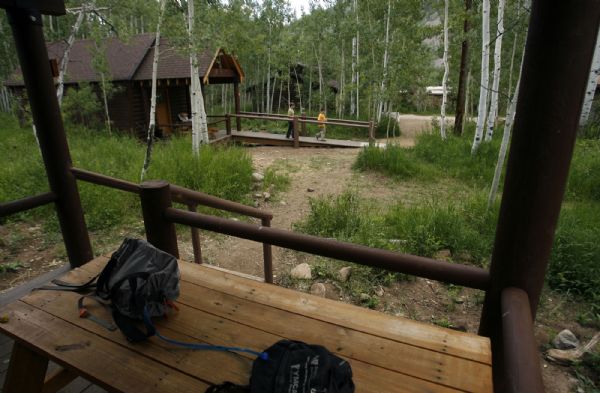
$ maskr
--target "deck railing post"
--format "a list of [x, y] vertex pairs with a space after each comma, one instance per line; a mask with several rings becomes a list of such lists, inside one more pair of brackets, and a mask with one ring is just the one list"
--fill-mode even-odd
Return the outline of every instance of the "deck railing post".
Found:
[[[202, 264], [202, 258], [200, 238], [199, 233], [199, 229], [195, 227], [191, 227], [191, 237], [193, 249], [194, 258], [194, 262], [198, 264]], [[189, 203], [188, 206], [188, 210], [191, 212], [196, 212], [197, 204]]]
[[560, 211], [576, 136], [581, 109], [597, 36], [600, 11], [599, 0], [583, 0], [575, 2], [533, 0], [512, 140], [490, 268], [490, 287], [486, 292], [479, 333], [491, 337], [493, 358], [495, 392], [506, 392], [506, 365], [504, 360], [501, 315], [501, 293], [505, 288], [514, 287], [525, 291], [531, 304], [531, 315], [534, 320], [554, 239], [554, 234]]
[[240, 99], [239, 82], [234, 82], [234, 97], [235, 101], [236, 121], [236, 128], [237, 132], [242, 130], [240, 112]]
[[229, 113], [228, 112], [225, 116], [226, 129], [226, 133], [227, 135], [231, 135], [232, 131], [231, 126], [231, 117]]
[[299, 140], [299, 133], [298, 120], [298, 116], [294, 116], [293, 119], [293, 137], [294, 139], [293, 144], [294, 148], [299, 148], [300, 145]]
[[82, 265], [94, 258], [84, 217], [75, 177], [70, 171], [72, 163], [50, 67], [46, 45], [43, 34], [41, 14], [35, 11], [13, 8], [7, 8], [7, 13], [13, 33], [20, 64], [31, 108], [32, 117], [45, 167], [50, 189], [56, 196], [55, 206], [69, 262], [74, 267]]
[[[271, 244], [263, 243], [264, 272], [265, 282], [269, 283], [273, 283], [273, 279], [272, 256], [272, 248]], [[262, 218], [261, 222], [262, 226], [267, 227], [271, 226], [271, 218]]]
[[178, 258], [179, 257], [175, 224], [165, 219], [164, 214], [165, 210], [172, 206], [169, 183], [161, 180], [145, 181], [140, 186], [140, 197], [146, 235], [148, 242], [160, 249]]
[[368, 135], [370, 145], [371, 144], [374, 142], [375, 142], [374, 127], [374, 122], [375, 121], [371, 120], [369, 122]]
[[303, 121], [301, 123], [301, 135], [304, 136], [309, 136], [307, 135], [306, 126], [307, 128], [306, 123], [305, 121], [307, 116], [306, 117], [306, 112], [303, 111], [301, 114], [301, 117]]

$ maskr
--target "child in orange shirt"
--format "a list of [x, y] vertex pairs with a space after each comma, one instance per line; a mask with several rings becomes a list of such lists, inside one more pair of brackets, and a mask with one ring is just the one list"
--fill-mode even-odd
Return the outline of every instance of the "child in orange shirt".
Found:
[[326, 128], [326, 124], [325, 123], [327, 120], [325, 113], [325, 111], [322, 107], [319, 114], [317, 120], [320, 122], [318, 126], [320, 130], [318, 134], [317, 132], [316, 139], [319, 140], [325, 141]]

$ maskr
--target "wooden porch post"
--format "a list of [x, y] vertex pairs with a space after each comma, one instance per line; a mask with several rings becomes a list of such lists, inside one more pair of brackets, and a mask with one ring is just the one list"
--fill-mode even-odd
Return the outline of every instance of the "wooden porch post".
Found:
[[35, 11], [8, 7], [7, 13], [12, 30], [35, 125], [50, 188], [57, 197], [55, 206], [67, 253], [71, 266], [77, 267], [91, 260], [93, 255], [76, 181], [71, 171], [72, 163], [50, 67], [46, 45], [43, 34], [41, 13]]
[[[239, 82], [235, 81], [237, 82], [234, 82], [234, 90], [235, 106], [235, 110], [236, 116], [240, 114], [240, 97], [239, 86]], [[238, 116], [236, 118], [236, 129], [237, 131], [241, 131], [241, 118]]]
[[146, 237], [149, 243], [162, 250], [169, 253], [179, 259], [179, 257], [175, 225], [164, 218], [165, 209], [171, 206], [170, 184], [162, 180], [146, 181], [140, 185], [141, 190], [140, 197], [146, 234]]
[[514, 287], [525, 291], [531, 303], [531, 317], [535, 317], [553, 242], [575, 141], [577, 128], [600, 20], [600, 0], [583, 0], [575, 2], [533, 0], [512, 141], [508, 161], [503, 195], [490, 270], [492, 283], [486, 293], [479, 333], [492, 338], [495, 392], [508, 392], [503, 352], [501, 294], [504, 288]]

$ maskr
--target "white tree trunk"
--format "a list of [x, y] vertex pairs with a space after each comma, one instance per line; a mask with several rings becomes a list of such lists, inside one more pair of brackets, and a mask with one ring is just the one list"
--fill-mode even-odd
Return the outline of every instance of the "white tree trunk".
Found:
[[388, 13], [386, 23], [386, 30], [384, 51], [383, 64], [382, 80], [381, 81], [377, 114], [377, 121], [379, 122], [381, 119], [383, 108], [384, 97], [386, 80], [387, 76], [388, 53], [389, 35], [389, 29], [391, 9], [391, 0], [388, 0]]
[[159, 57], [160, 33], [166, 2], [166, 0], [160, 0], [159, 9], [159, 14], [155, 36], [153, 64], [152, 71], [151, 102], [148, 131], [147, 136], [147, 147], [144, 161], [140, 177], [140, 182], [143, 182], [145, 176], [149, 167], [150, 163], [153, 143], [155, 134], [156, 122], [156, 98], [157, 76]]
[[199, 155], [200, 143], [208, 143], [208, 134], [205, 109], [201, 86], [197, 57], [193, 44], [194, 30], [194, 0], [188, 1], [188, 33], [190, 56], [191, 82], [190, 87], [190, 91], [192, 111], [192, 150], [195, 155]]
[[281, 101], [283, 90], [283, 78], [281, 78], [280, 81], [280, 89], [278, 103], [277, 112], [279, 113], [281, 109]]
[[490, 109], [488, 114], [487, 125], [487, 130], [484, 141], [488, 142], [492, 139], [498, 111], [498, 103], [500, 79], [501, 65], [501, 60], [502, 44], [504, 32], [504, 24], [503, 26], [504, 14], [505, 0], [499, 0], [498, 6], [497, 29], [494, 57], [494, 67], [492, 88], [491, 95]]
[[271, 38], [272, 28], [270, 22], [269, 24], [269, 45], [268, 49], [267, 70], [267, 76], [266, 87], [267, 85], [266, 92], [267, 92], [266, 99], [266, 113], [271, 113], [270, 106], [269, 108], [270, 100], [269, 96], [270, 92], [270, 88], [271, 70]]
[[488, 200], [488, 210], [495, 201], [499, 183], [506, 156], [512, 128], [516, 112], [516, 106], [518, 98], [519, 88], [524, 55], [521, 61], [521, 65], [518, 79], [516, 85], [515, 91], [508, 107], [504, 127], [503, 136], [499, 152], [498, 160], [497, 162]]
[[108, 106], [108, 100], [107, 96], [106, 87], [105, 77], [103, 72], [100, 73], [101, 77], [101, 87], [102, 91], [103, 99], [105, 114], [105, 118], [107, 130], [109, 135], [112, 133], [111, 126], [111, 121]]
[[449, 72], [448, 49], [449, 45], [448, 34], [448, 16], [449, 0], [445, 0], [444, 15], [444, 50], [443, 54], [444, 72], [442, 87], [443, 92], [441, 108], [440, 129], [441, 137], [444, 141], [447, 138], [446, 133], [446, 114], [447, 92], [448, 76]]
[[588, 84], [585, 95], [581, 114], [579, 123], [581, 127], [586, 124], [588, 120], [590, 114], [592, 103], [597, 85], [598, 76], [600, 75], [600, 31], [599, 31], [595, 50], [589, 77]]
[[484, 125], [487, 112], [488, 84], [489, 86], [489, 45], [490, 37], [489, 28], [490, 0], [483, 0], [482, 15], [482, 52], [481, 75], [481, 81], [479, 101], [477, 125], [472, 148], [472, 154], [475, 154], [482, 140]]
[[56, 92], [59, 105], [61, 105], [63, 96], [64, 86], [64, 79], [68, 65], [70, 51], [75, 40], [75, 36], [80, 28], [84, 18], [86, 10], [86, 6], [84, 3], [81, 7], [78, 13], [76, 21], [72, 28], [71, 33], [67, 41], [67, 46], [64, 53], [61, 61], [58, 79]]
[[359, 56], [359, 29], [358, 31], [359, 26], [358, 5], [358, 0], [354, 0], [354, 9], [356, 17], [356, 76], [356, 117], [358, 120], [360, 113], [360, 102], [359, 97], [360, 87], [359, 89], [360, 83], [360, 76], [359, 69], [360, 65]]
[[[357, 77], [356, 69], [357, 71], [356, 62], [356, 37], [352, 37], [352, 63], [351, 67], [352, 73], [352, 85], [356, 90], [357, 86], [357, 82], [356, 75]], [[356, 97], [352, 91], [351, 94], [351, 103], [350, 114], [352, 115], [356, 113]]]

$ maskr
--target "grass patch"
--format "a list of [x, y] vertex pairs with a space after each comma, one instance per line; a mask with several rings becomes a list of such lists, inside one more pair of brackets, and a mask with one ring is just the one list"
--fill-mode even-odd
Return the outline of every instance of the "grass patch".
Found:
[[294, 225], [296, 230], [309, 234], [337, 239], [379, 248], [431, 257], [441, 250], [449, 250], [454, 258], [481, 266], [486, 264], [490, 256], [497, 215], [497, 208], [486, 212], [486, 202], [483, 194], [468, 198], [456, 205], [433, 200], [419, 205], [409, 206], [398, 203], [383, 212], [372, 207], [372, 205], [352, 191], [347, 191], [340, 195], [310, 199], [310, 212], [306, 219]]
[[[252, 163], [250, 155], [243, 148], [216, 146], [202, 146], [199, 157], [193, 156], [189, 137], [158, 142], [154, 148], [153, 159], [146, 179], [163, 179], [176, 184], [223, 198], [244, 203], [249, 201], [252, 184]], [[138, 183], [144, 156], [145, 146], [133, 137], [79, 129], [73, 129], [67, 134], [74, 166]], [[31, 130], [20, 128], [8, 119], [1, 131], [4, 141], [0, 148], [0, 164], [3, 169], [0, 173], [0, 200], [7, 201], [47, 191], [48, 185], [40, 154]], [[86, 221], [90, 230], [100, 230], [113, 228], [133, 222], [139, 222], [141, 217], [138, 196], [131, 194], [82, 182], [78, 182], [83, 207], [86, 214]], [[56, 221], [52, 207], [45, 207], [27, 212], [10, 219], [40, 219], [52, 229], [56, 229]]]
[[600, 242], [600, 205], [596, 203], [576, 203], [563, 206], [551, 256], [548, 278], [548, 282], [553, 289], [587, 299], [591, 302], [591, 307], [584, 319], [600, 322]]
[[415, 160], [413, 151], [396, 145], [391, 144], [383, 148], [369, 146], [362, 149], [358, 156], [353, 168], [360, 170], [372, 170], [381, 172], [393, 178], [401, 180], [410, 179], [432, 179], [434, 170], [430, 165], [424, 164]]
[[600, 202], [600, 140], [578, 140], [575, 149], [571, 165], [567, 191], [567, 197], [575, 200], [588, 200]]

